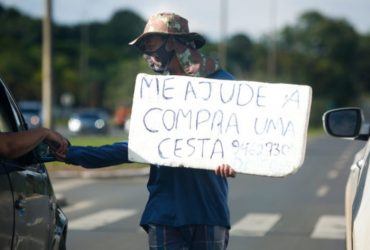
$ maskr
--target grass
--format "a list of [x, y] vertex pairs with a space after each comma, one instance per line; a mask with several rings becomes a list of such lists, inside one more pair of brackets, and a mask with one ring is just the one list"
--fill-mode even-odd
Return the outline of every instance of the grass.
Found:
[[324, 133], [325, 133], [322, 127], [317, 127], [315, 128], [310, 128], [308, 131], [308, 137], [310, 138], [314, 138], [319, 136], [323, 134]]
[[113, 144], [111, 143], [127, 140], [127, 136], [124, 137], [120, 136], [75, 136], [69, 138], [71, 144], [77, 146], [77, 145], [84, 146], [88, 145], [89, 146], [98, 146], [108, 144]]

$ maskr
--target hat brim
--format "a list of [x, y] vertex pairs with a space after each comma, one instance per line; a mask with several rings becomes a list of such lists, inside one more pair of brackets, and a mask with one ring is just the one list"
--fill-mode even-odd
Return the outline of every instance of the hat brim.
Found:
[[151, 35], [166, 35], [164, 36], [170, 35], [177, 36], [190, 42], [194, 42], [196, 48], [198, 49], [204, 46], [206, 41], [205, 41], [204, 37], [199, 34], [194, 32], [188, 33], [172, 33], [154, 32], [149, 32], [141, 34], [139, 37], [138, 37], [129, 43], [129, 45], [135, 46], [143, 39]]

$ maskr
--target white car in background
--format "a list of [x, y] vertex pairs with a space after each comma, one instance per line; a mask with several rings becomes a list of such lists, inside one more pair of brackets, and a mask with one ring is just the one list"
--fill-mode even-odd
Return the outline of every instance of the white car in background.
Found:
[[366, 250], [370, 249], [370, 174], [369, 170], [370, 160], [370, 127], [368, 123], [365, 123], [363, 114], [361, 109], [357, 108], [342, 108], [327, 111], [323, 116], [323, 125], [325, 130], [329, 135], [346, 139], [361, 140], [366, 142], [365, 146], [355, 155], [351, 168], [350, 174], [347, 181], [345, 195], [345, 207], [346, 229], [346, 244], [347, 250]]
[[109, 116], [107, 112], [97, 109], [84, 109], [86, 110], [81, 110], [73, 114], [68, 121], [68, 127], [69, 131], [75, 134], [101, 134], [106, 135], [109, 131]]

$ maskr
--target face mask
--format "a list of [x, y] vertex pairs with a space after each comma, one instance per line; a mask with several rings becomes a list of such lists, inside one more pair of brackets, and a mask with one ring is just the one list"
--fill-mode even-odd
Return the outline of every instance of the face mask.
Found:
[[[175, 50], [168, 52], [166, 49], [167, 38], [160, 47], [156, 50], [152, 52], [144, 52], [144, 58], [148, 63], [149, 67], [154, 71], [158, 73], [164, 73], [167, 69], [168, 65], [172, 59], [175, 54]], [[153, 56], [157, 60], [155, 61], [153, 60]]]
[[165, 72], [167, 67], [161, 63], [155, 62], [154, 62], [153, 58], [145, 54], [144, 54], [143, 58], [147, 61], [148, 65], [154, 72], [162, 74]]

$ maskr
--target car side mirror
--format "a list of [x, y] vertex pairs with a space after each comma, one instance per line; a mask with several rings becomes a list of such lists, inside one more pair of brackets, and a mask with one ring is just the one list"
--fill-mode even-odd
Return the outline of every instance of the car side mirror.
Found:
[[369, 129], [368, 124], [363, 124], [364, 120], [362, 110], [359, 108], [354, 108], [343, 108], [330, 110], [324, 113], [323, 118], [323, 126], [325, 131], [331, 136], [352, 139], [363, 140], [367, 140], [369, 137]]

